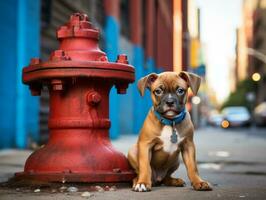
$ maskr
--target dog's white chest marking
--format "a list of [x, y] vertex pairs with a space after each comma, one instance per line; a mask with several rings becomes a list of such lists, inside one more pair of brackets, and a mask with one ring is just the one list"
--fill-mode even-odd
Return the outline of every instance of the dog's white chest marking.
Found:
[[173, 153], [178, 149], [178, 144], [185, 138], [180, 137], [178, 131], [176, 132], [178, 140], [177, 143], [172, 143], [171, 140], [171, 136], [173, 132], [173, 128], [171, 126], [165, 125], [162, 130], [161, 133], [161, 135], [159, 137], [160, 139], [163, 143], [163, 150], [168, 153], [172, 154]]

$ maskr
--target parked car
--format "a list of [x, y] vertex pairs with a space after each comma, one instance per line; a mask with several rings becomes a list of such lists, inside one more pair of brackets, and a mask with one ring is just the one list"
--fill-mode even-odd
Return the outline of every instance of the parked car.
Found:
[[231, 107], [227, 107], [222, 110], [223, 120], [221, 124], [223, 128], [232, 127], [237, 127], [246, 126], [250, 125], [251, 121], [251, 116], [247, 108], [246, 107], [238, 106], [233, 106]]
[[255, 107], [254, 112], [254, 116], [255, 124], [258, 126], [265, 126], [266, 124], [266, 102], [264, 102]]
[[208, 124], [212, 126], [220, 127], [221, 125], [221, 121], [222, 123], [223, 118], [221, 114], [217, 112], [214, 112], [210, 113], [210, 114], [208, 118]]

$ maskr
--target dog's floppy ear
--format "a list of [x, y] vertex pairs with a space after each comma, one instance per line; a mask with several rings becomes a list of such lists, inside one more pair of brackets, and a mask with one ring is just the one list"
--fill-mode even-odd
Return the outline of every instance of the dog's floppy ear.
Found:
[[179, 76], [185, 80], [186, 80], [194, 95], [196, 95], [200, 86], [201, 80], [201, 78], [197, 75], [196, 74], [183, 71], [181, 71], [179, 75]]
[[146, 88], [150, 89], [152, 83], [157, 79], [158, 75], [154, 73], [152, 73], [146, 76], [141, 78], [138, 82], [137, 86], [141, 96], [144, 96], [144, 93]]

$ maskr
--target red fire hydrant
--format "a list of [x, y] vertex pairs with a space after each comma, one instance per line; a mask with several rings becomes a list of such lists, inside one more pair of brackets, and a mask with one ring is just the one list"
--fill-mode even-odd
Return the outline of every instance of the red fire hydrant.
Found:
[[110, 127], [109, 112], [109, 92], [112, 86], [115, 85], [119, 94], [125, 94], [128, 84], [134, 81], [134, 68], [128, 64], [126, 55], [119, 55], [115, 63], [109, 62], [105, 53], [98, 48], [99, 31], [93, 28], [86, 15], [77, 13], [72, 15], [69, 22], [65, 25], [60, 27], [57, 32], [57, 37], [60, 43], [59, 49], [54, 51], [51, 55], [49, 60], [44, 62], [37, 58], [32, 59], [30, 65], [23, 69], [23, 82], [29, 85], [32, 95], [40, 95], [43, 86], [48, 86], [50, 95], [49, 136], [48, 144], [33, 153], [27, 160], [25, 165], [24, 172], [16, 173], [16, 177], [30, 179], [53, 182], [124, 182], [129, 181], [134, 177], [134, 173], [130, 167], [126, 158], [123, 154], [115, 150], [110, 143], [108, 132]]

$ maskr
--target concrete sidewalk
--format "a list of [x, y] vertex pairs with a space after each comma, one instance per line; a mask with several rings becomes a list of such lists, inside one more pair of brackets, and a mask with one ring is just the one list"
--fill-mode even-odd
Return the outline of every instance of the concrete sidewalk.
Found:
[[[200, 174], [202, 178], [207, 180], [214, 186], [214, 190], [209, 192], [197, 192], [192, 189], [186, 175], [186, 171], [183, 163], [178, 170], [173, 176], [182, 178], [186, 181], [187, 186], [183, 188], [165, 187], [154, 187], [152, 192], [144, 193], [131, 192], [130, 187], [117, 186], [116, 191], [91, 191], [91, 188], [85, 186], [79, 187], [75, 185], [68, 184], [67, 187], [72, 186], [78, 187], [79, 191], [75, 192], [71, 192], [63, 191], [57, 188], [17, 188], [12, 188], [0, 187], [0, 200], [16, 199], [19, 198], [27, 200], [40, 199], [38, 200], [47, 199], [96, 199], [151, 199], [217, 199], [266, 199], [266, 156], [265, 152], [266, 144], [266, 137], [265, 130], [257, 130], [247, 129], [239, 131], [232, 130], [226, 131], [219, 129], [208, 128], [198, 130], [195, 137]], [[6, 150], [0, 152], [0, 182], [4, 182], [10, 177], [12, 177], [14, 172], [22, 171], [26, 159], [31, 152], [29, 151]], [[130, 145], [136, 142], [136, 136], [122, 136], [119, 140], [113, 141], [113, 145], [119, 150], [126, 154]], [[91, 197], [82, 197], [83, 192], [89, 190]], [[257, 136], [253, 136], [252, 131], [256, 132]]]
[[217, 187], [214, 191], [204, 192], [197, 192], [187, 187], [183, 188], [155, 187], [152, 192], [140, 193], [133, 192], [128, 189], [120, 189], [116, 191], [102, 192], [93, 192], [91, 197], [81, 197], [82, 192], [68, 193], [63, 193], [41, 192], [37, 193], [29, 192], [25, 192], [5, 190], [0, 189], [0, 200], [12, 200], [17, 199], [34, 200], [38, 199], [39, 200], [68, 200], [72, 199], [79, 200], [89, 199], [94, 200], [94, 199], [101, 200], [156, 200], [166, 199], [168, 200], [175, 199], [184, 199], [189, 200], [200, 199], [198, 200], [205, 199], [203, 200], [209, 199], [213, 200], [214, 199], [256, 199], [261, 200], [265, 199], [266, 192], [259, 188], [233, 188], [227, 187], [221, 188]]

